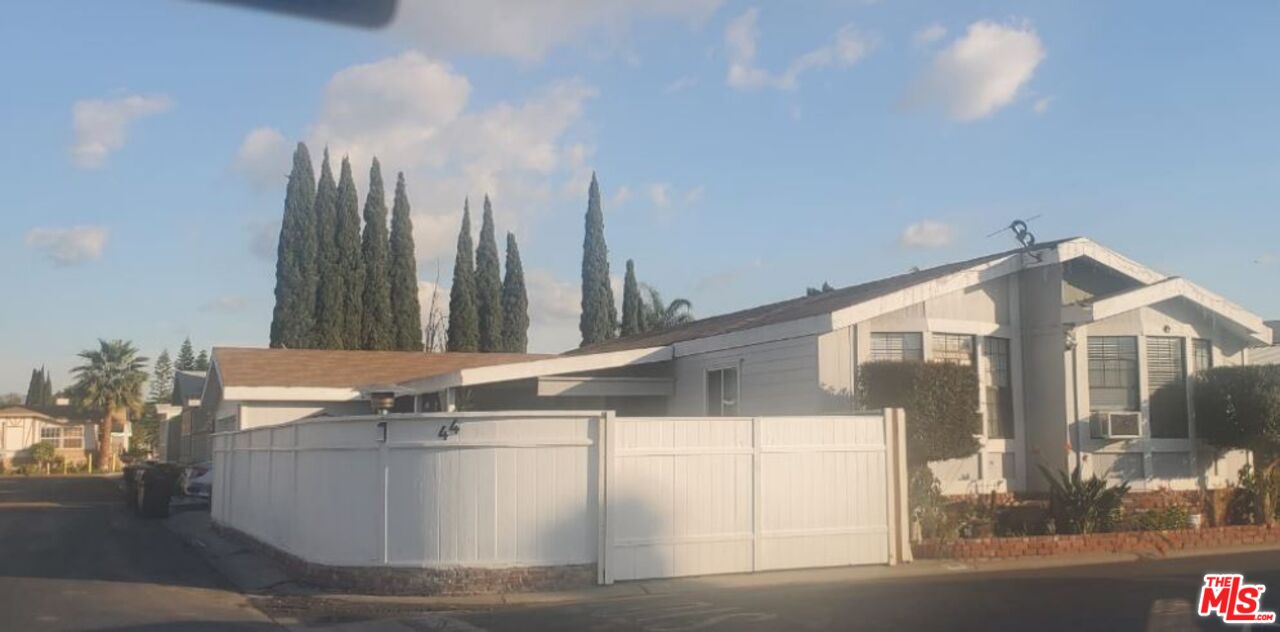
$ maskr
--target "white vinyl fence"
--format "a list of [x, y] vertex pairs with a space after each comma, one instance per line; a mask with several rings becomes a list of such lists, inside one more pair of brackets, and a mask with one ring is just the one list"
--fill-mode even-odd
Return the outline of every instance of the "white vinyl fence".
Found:
[[214, 435], [213, 519], [307, 561], [336, 566], [381, 566], [425, 568], [550, 566], [597, 563], [599, 581], [833, 565], [890, 563], [911, 558], [906, 543], [905, 469], [900, 410], [848, 416], [749, 418], [619, 418], [608, 412], [437, 413], [314, 419]]

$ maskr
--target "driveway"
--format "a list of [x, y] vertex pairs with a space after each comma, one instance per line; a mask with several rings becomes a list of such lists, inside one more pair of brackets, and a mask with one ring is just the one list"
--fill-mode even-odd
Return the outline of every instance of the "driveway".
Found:
[[213, 569], [159, 522], [138, 519], [124, 509], [116, 478], [88, 477], [0, 477], [0, 629], [32, 631], [59, 630], [273, 630], [280, 629], [224, 581]]

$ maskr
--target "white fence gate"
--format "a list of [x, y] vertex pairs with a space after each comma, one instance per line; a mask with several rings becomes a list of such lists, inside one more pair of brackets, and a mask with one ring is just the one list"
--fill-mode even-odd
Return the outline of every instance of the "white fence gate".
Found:
[[608, 413], [558, 412], [440, 413], [312, 419], [214, 435], [213, 519], [310, 562], [337, 566], [431, 568], [498, 568], [596, 564], [599, 581], [840, 565], [893, 563], [911, 559], [906, 542], [906, 473], [901, 410], [846, 416], [734, 418], [625, 418]]
[[906, 529], [906, 472], [901, 410], [849, 416], [736, 418], [611, 418], [605, 436], [605, 523], [602, 527], [603, 581], [825, 566], [893, 563], [910, 560]]

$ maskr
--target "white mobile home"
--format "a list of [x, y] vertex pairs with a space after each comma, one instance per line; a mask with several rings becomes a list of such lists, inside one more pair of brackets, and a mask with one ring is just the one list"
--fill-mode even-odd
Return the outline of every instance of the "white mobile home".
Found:
[[1067, 470], [1078, 463], [1085, 472], [1130, 481], [1136, 489], [1218, 487], [1232, 477], [1247, 458], [1243, 453], [1217, 454], [1197, 441], [1188, 376], [1213, 365], [1246, 363], [1251, 348], [1270, 345], [1272, 334], [1260, 317], [1187, 280], [1162, 274], [1089, 240], [1077, 238], [1046, 243], [709, 318], [662, 331], [613, 340], [552, 358], [462, 369], [398, 382], [397, 393], [428, 396], [443, 402], [467, 401], [470, 410], [518, 410], [604, 406], [625, 415], [788, 415], [856, 411], [853, 395], [859, 365], [876, 359], [955, 362], [973, 366], [981, 379], [980, 400], [984, 424], [981, 452], [973, 458], [934, 464], [947, 493], [1029, 490], [1044, 486], [1034, 465]]

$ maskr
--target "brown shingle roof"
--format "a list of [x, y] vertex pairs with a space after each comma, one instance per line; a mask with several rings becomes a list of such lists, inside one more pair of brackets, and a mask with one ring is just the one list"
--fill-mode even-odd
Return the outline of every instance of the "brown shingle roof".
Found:
[[14, 406], [0, 408], [0, 418], [30, 418], [51, 419], [48, 415], [33, 409], [22, 406]]
[[[906, 288], [1005, 257], [1025, 250], [1021, 248], [899, 275], [817, 294], [783, 301], [726, 314], [702, 319], [660, 331], [621, 338], [570, 351], [566, 355], [591, 354], [661, 346], [820, 315], [855, 305]], [[1035, 244], [1030, 250], [1039, 251], [1053, 248], [1071, 238]]]
[[535, 354], [491, 353], [434, 353], [379, 351], [339, 351], [329, 350], [214, 347], [213, 357], [224, 387], [252, 386], [356, 388], [362, 386], [397, 383], [449, 373], [462, 369], [543, 359], [551, 356]]

